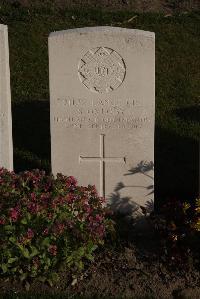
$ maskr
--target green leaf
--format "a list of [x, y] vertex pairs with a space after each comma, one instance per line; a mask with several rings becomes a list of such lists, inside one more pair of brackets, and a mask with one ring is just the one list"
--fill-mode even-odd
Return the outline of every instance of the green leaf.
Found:
[[96, 250], [98, 247], [97, 245], [93, 245], [91, 249], [92, 252]]
[[82, 261], [80, 259], [80, 261], [76, 263], [79, 270], [83, 270], [84, 269], [84, 265]]
[[14, 273], [17, 271], [17, 267], [13, 268], [10, 270], [13, 274]]
[[94, 261], [94, 256], [93, 258], [92, 254], [86, 254], [86, 258], [90, 261]]
[[37, 272], [36, 271], [32, 271], [30, 276], [33, 278], [35, 278], [37, 276]]
[[90, 245], [91, 246], [87, 247], [87, 250], [88, 254], [92, 254], [98, 247], [97, 245]]
[[29, 247], [31, 248], [31, 252], [30, 257], [32, 258], [38, 254], [39, 252], [37, 248], [33, 246]]
[[89, 242], [89, 244], [87, 246], [87, 251], [89, 251], [91, 253], [97, 249], [98, 247], [98, 246], [93, 244], [93, 242]]
[[53, 281], [51, 279], [47, 279], [47, 281], [52, 288], [53, 285]]
[[3, 273], [6, 273], [8, 270], [8, 268], [6, 264], [1, 264], [1, 267], [3, 271]]
[[24, 273], [19, 276], [20, 281], [23, 281], [27, 278], [28, 274], [26, 273]]
[[7, 231], [11, 231], [10, 232], [15, 230], [15, 227], [11, 225], [6, 225], [5, 227], [4, 225], [4, 229]]
[[22, 245], [18, 243], [17, 245], [20, 250], [23, 250], [23, 246]]
[[30, 259], [31, 257], [29, 252], [28, 249], [19, 244], [18, 245], [19, 249], [20, 249], [22, 254], [25, 258]]
[[16, 258], [9, 258], [8, 260], [8, 264], [11, 264], [18, 260], [18, 257], [14, 257]]
[[85, 248], [84, 247], [80, 247], [78, 250], [78, 254], [80, 257], [84, 256], [85, 252]]
[[66, 262], [70, 264], [73, 260], [73, 257], [72, 256], [68, 256], [66, 259]]
[[52, 282], [57, 282], [59, 280], [59, 276], [58, 273], [54, 272], [52, 273], [51, 273], [49, 278], [50, 278]]
[[51, 264], [51, 259], [47, 257], [44, 259], [46, 266], [48, 266], [48, 268]]
[[23, 256], [28, 259], [30, 258], [30, 256], [29, 252], [27, 248], [24, 248], [22, 251]]
[[10, 237], [9, 240], [11, 243], [16, 244], [16, 238], [14, 237]]
[[50, 239], [51, 238], [47, 237], [41, 242], [41, 246], [44, 247], [51, 245], [50, 244]]
[[44, 283], [47, 279], [47, 278], [43, 276], [39, 276], [38, 279], [39, 281]]
[[28, 223], [26, 218], [24, 218], [21, 220], [21, 224], [26, 225]]
[[31, 219], [31, 214], [29, 213], [27, 213], [26, 216], [29, 222]]

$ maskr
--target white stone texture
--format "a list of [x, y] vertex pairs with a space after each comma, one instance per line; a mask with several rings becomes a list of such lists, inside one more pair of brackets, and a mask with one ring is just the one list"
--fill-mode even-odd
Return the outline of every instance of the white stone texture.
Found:
[[11, 102], [10, 79], [9, 57], [8, 36], [8, 29], [6, 25], [0, 24], [0, 167], [4, 167], [9, 170], [13, 170], [13, 153], [12, 130], [12, 125], [11, 106]]
[[154, 180], [153, 176], [154, 144], [155, 91], [155, 40], [154, 33], [131, 29], [108, 27], [96, 27], [67, 30], [51, 33], [49, 39], [50, 86], [52, 170], [54, 174], [59, 172], [68, 175], [72, 175], [77, 178], [80, 185], [95, 184], [101, 196], [105, 196], [115, 209], [119, 209], [123, 212], [141, 213], [140, 205], [150, 210], [153, 203], [153, 192]]

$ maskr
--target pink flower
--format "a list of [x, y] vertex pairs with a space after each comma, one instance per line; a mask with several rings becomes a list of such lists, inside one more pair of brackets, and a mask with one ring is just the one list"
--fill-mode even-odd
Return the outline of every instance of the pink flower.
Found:
[[48, 213], [47, 218], [48, 216], [49, 221], [50, 220], [53, 218], [53, 214], [52, 213]]
[[29, 203], [28, 205], [29, 211], [33, 214], [37, 214], [39, 212], [40, 208], [38, 204], [34, 203]]
[[106, 198], [104, 197], [100, 197], [100, 201], [103, 205], [106, 201]]
[[35, 193], [31, 193], [31, 198], [34, 202], [36, 199], [36, 194]]
[[5, 219], [4, 218], [0, 218], [0, 225], [4, 225], [5, 223]]
[[41, 200], [44, 201], [49, 200], [50, 196], [50, 193], [48, 192], [44, 193], [42, 193], [40, 197]]
[[34, 257], [33, 260], [33, 264], [36, 269], [38, 269], [40, 265], [40, 262], [38, 257]]
[[103, 219], [103, 217], [101, 215], [97, 214], [95, 218], [95, 219], [97, 222], [101, 222]]
[[16, 208], [11, 208], [10, 211], [10, 217], [13, 222], [16, 222], [18, 220], [20, 212], [18, 207], [14, 207]]
[[52, 202], [52, 206], [51, 204], [52, 209], [56, 209], [57, 207], [57, 200], [55, 198]]
[[74, 227], [74, 222], [71, 220], [66, 220], [66, 223], [67, 227], [71, 228], [70, 229]]
[[75, 198], [74, 194], [71, 193], [67, 194], [66, 199], [66, 200], [68, 203], [72, 203], [73, 202]]
[[89, 185], [90, 189], [92, 195], [97, 196], [98, 194], [97, 190], [95, 185]]
[[29, 228], [27, 232], [27, 237], [28, 239], [32, 239], [34, 236], [34, 231], [33, 233], [32, 229]]
[[44, 189], [45, 193], [46, 192], [50, 189], [52, 185], [50, 181], [49, 183], [45, 184]]
[[19, 241], [21, 244], [25, 244], [29, 243], [32, 238], [34, 237], [34, 233], [32, 229], [29, 228], [27, 231], [26, 235], [25, 236], [21, 236], [19, 239]]
[[65, 228], [65, 225], [62, 223], [60, 223], [56, 225], [55, 226], [53, 229], [54, 234], [59, 235], [61, 235], [63, 232]]
[[56, 256], [57, 254], [57, 246], [55, 245], [50, 245], [48, 249], [48, 251], [51, 255]]
[[89, 216], [89, 221], [91, 222], [95, 221], [94, 220], [93, 216]]
[[43, 235], [47, 236], [49, 232], [49, 229], [47, 228], [43, 231]]
[[72, 187], [76, 186], [77, 182], [77, 181], [73, 176], [69, 176], [67, 179], [66, 184], [66, 186], [70, 188], [71, 187]]
[[87, 191], [87, 187], [81, 186], [79, 188], [81, 192], [86, 192]]
[[88, 213], [89, 215], [92, 211], [92, 208], [88, 205], [86, 203], [83, 207], [84, 212]]
[[105, 233], [105, 229], [104, 225], [101, 225], [96, 228], [96, 232], [99, 236], [100, 238], [104, 238], [103, 237]]

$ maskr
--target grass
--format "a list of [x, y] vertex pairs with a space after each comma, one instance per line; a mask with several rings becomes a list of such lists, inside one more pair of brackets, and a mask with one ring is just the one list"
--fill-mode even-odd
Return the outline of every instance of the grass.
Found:
[[16, 171], [34, 168], [43, 168], [50, 172], [50, 144], [49, 121], [49, 96], [48, 73], [48, 53], [47, 40], [50, 32], [60, 30], [78, 27], [107, 25], [141, 29], [156, 32], [156, 122], [155, 143], [156, 197], [160, 199], [173, 195], [187, 199], [197, 196], [198, 190], [198, 143], [200, 139], [200, 84], [200, 50], [200, 16], [198, 12], [166, 17], [160, 14], [137, 14], [132, 11], [116, 11], [64, 9], [60, 9], [56, 7], [43, 5], [39, 7], [24, 8], [17, 5], [5, 4], [0, 7], [0, 16], [1, 22], [9, 26], [10, 57], [13, 111], [14, 161]]

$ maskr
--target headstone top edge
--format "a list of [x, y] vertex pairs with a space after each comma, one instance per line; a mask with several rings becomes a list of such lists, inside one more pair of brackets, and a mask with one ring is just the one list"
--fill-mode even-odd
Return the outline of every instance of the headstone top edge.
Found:
[[57, 31], [50, 33], [49, 37], [50, 39], [56, 37], [54, 38], [65, 35], [72, 34], [88, 33], [97, 32], [102, 33], [100, 32], [107, 33], [130, 33], [137, 36], [141, 35], [146, 37], [155, 39], [155, 33], [153, 32], [135, 29], [126, 28], [120, 27], [102, 26], [98, 26], [94, 27], [88, 27], [69, 29], [65, 30]]
[[3, 24], [0, 24], [0, 30], [3, 31], [7, 31], [8, 30], [8, 26]]

